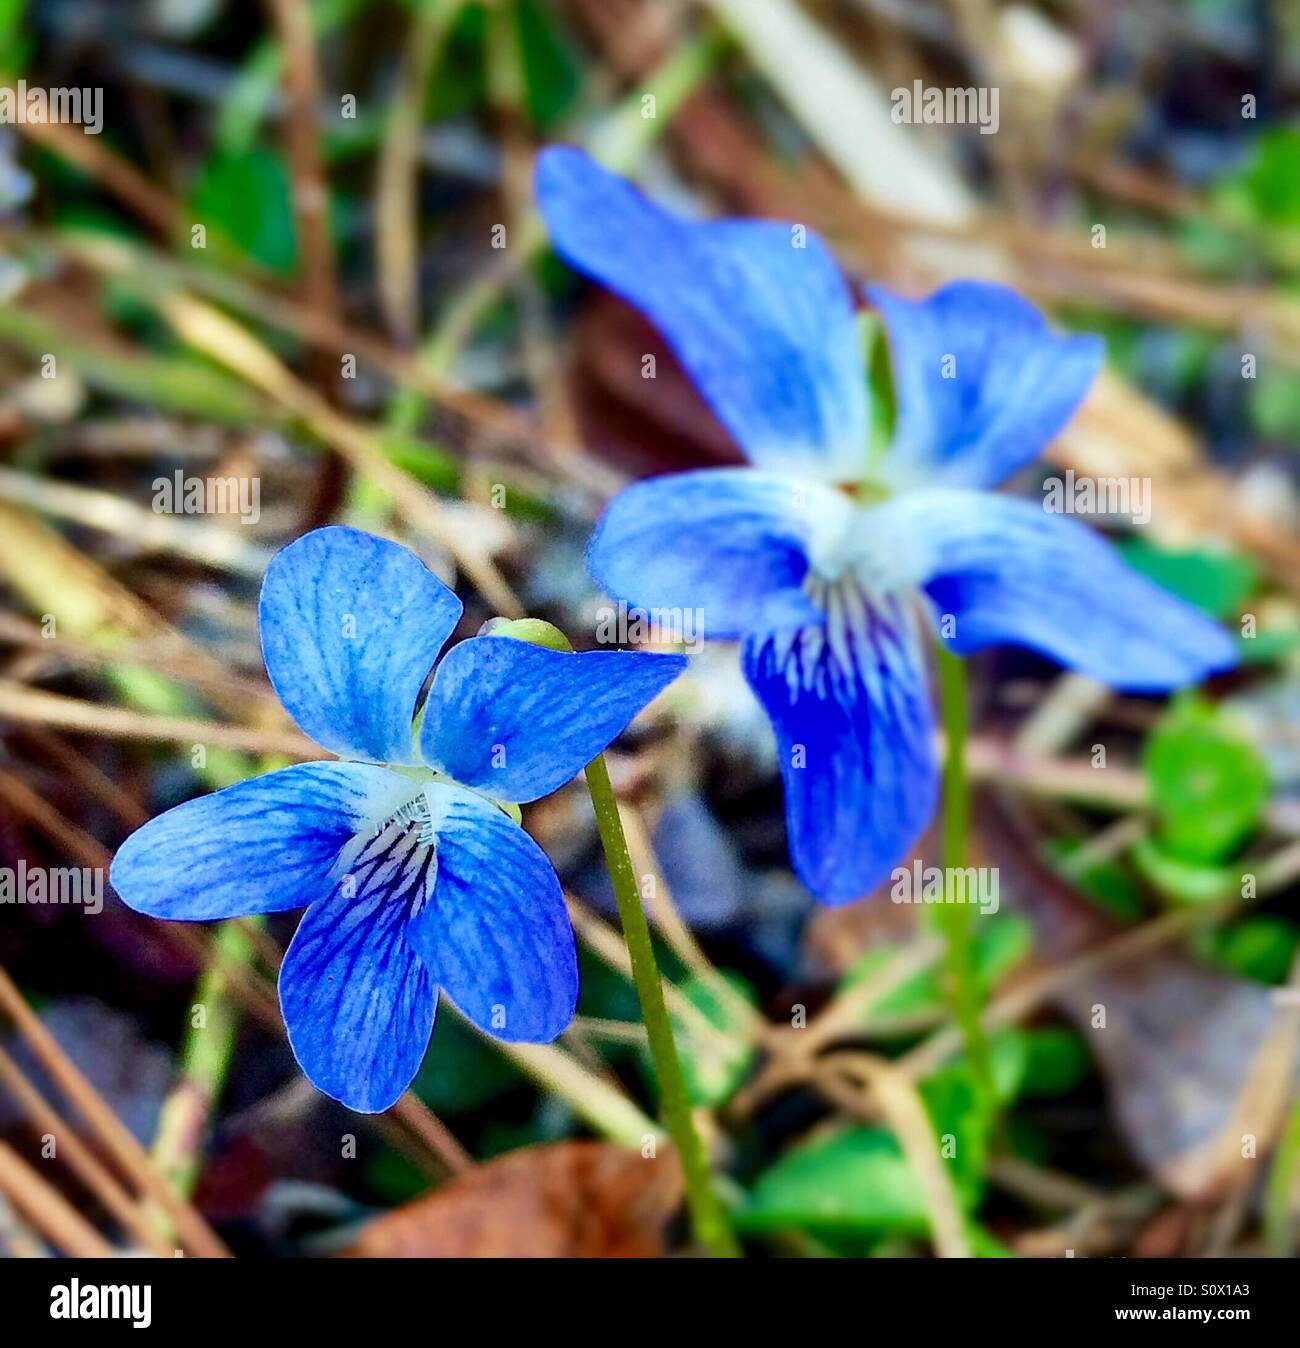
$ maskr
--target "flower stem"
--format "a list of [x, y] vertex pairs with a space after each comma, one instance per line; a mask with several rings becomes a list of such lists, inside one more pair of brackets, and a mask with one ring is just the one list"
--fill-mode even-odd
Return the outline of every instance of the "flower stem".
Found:
[[946, 742], [943, 776], [943, 851], [945, 871], [945, 901], [937, 907], [936, 918], [945, 942], [950, 1001], [963, 1038], [976, 1091], [991, 1114], [996, 1098], [988, 1044], [981, 1021], [982, 996], [971, 928], [973, 913], [970, 904], [958, 901], [955, 878], [966, 863], [969, 827], [969, 789], [965, 759], [968, 719], [966, 668], [964, 662], [940, 641], [936, 643], [941, 712]]
[[192, 1011], [181, 1049], [181, 1079], [165, 1100], [152, 1153], [155, 1162], [177, 1192], [188, 1198], [199, 1173], [202, 1150], [213, 1113], [219, 1101], [231, 1066], [240, 1018], [239, 1005], [230, 997], [229, 976], [221, 962], [222, 954], [238, 966], [251, 967], [252, 950], [249, 938], [238, 921], [228, 920], [218, 925], [214, 938], [214, 958], [196, 985], [194, 1012], [201, 1007], [204, 1014], [197, 1024]]
[[598, 757], [586, 768], [586, 778], [619, 912], [659, 1090], [663, 1118], [677, 1148], [684, 1173], [687, 1201], [698, 1240], [716, 1257], [737, 1258], [741, 1253], [722, 1205], [715, 1191], [706, 1152], [693, 1123], [685, 1080], [673, 1036], [651, 938], [608, 770], [603, 757]]

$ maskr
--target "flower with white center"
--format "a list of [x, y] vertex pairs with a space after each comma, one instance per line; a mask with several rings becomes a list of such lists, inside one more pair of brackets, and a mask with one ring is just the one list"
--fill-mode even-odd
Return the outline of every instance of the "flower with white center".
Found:
[[987, 491], [1033, 460], [1064, 426], [1099, 370], [1102, 345], [1094, 336], [1057, 337], [1030, 303], [1000, 285], [962, 280], [916, 302], [873, 287], [867, 292], [888, 333], [897, 410], [892, 444], [879, 456], [869, 453], [868, 383], [851, 292], [824, 244], [801, 227], [768, 221], [693, 222], [668, 213], [576, 149], [544, 150], [537, 172], [538, 202], [558, 254], [641, 310], [655, 324], [753, 466], [680, 473], [633, 485], [613, 499], [590, 545], [588, 568], [611, 596], [640, 610], [700, 609], [708, 636], [741, 641], [745, 674], [770, 716], [778, 740], [793, 863], [811, 892], [830, 904], [858, 898], [880, 883], [913, 845], [933, 814], [937, 793], [933, 718], [921, 632], [926, 625], [957, 655], [1000, 642], [1028, 647], [1118, 688], [1158, 691], [1196, 680], [1236, 661], [1231, 637], [1208, 619], [1128, 568], [1099, 534], [1032, 503]]

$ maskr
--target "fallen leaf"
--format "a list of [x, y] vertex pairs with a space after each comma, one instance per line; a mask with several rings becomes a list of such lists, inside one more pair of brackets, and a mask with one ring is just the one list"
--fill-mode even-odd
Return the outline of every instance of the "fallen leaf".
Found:
[[664, 1255], [664, 1227], [681, 1200], [680, 1168], [672, 1151], [647, 1160], [638, 1152], [601, 1142], [577, 1141], [526, 1147], [478, 1167], [424, 1197], [372, 1220], [344, 1253], [344, 1257], [381, 1258], [475, 1257], [540, 1258], [658, 1257]]

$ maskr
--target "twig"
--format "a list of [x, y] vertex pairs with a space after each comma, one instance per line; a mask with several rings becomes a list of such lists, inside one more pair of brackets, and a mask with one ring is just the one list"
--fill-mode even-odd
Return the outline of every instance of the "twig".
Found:
[[338, 319], [339, 301], [329, 217], [329, 199], [317, 112], [320, 102], [321, 83], [311, 16], [305, 0], [267, 0], [278, 30], [284, 61], [288, 150], [293, 180], [293, 203], [298, 235], [302, 251], [303, 295], [309, 311]]
[[18, 127], [29, 139], [89, 175], [168, 240], [174, 238], [181, 227], [182, 215], [179, 203], [103, 142], [103, 138], [84, 134], [81, 128], [63, 123], [23, 121]]
[[231, 726], [199, 718], [157, 716], [112, 706], [106, 706], [32, 688], [0, 679], [0, 716], [16, 721], [54, 726], [99, 735], [165, 742], [213, 745], [253, 753], [280, 754], [300, 760], [322, 759], [331, 756], [299, 733], [243, 726]]
[[207, 1257], [228, 1257], [228, 1250], [197, 1210], [178, 1197], [162, 1178], [147, 1153], [59, 1045], [27, 1003], [5, 970], [0, 966], [0, 1006], [18, 1028], [46, 1070], [96, 1132], [122, 1168], [167, 1213], [184, 1243], [196, 1254]]
[[818, 1076], [819, 1088], [825, 1087], [830, 1096], [847, 1105], [856, 1094], [840, 1090], [834, 1083], [832, 1069], [855, 1076], [869, 1091], [897, 1137], [920, 1187], [929, 1217], [936, 1251], [941, 1257], [962, 1258], [971, 1256], [960, 1205], [950, 1175], [943, 1162], [931, 1120], [913, 1084], [885, 1060], [860, 1052], [838, 1058], [835, 1067]]
[[500, 615], [511, 617], [522, 615], [522, 607], [490, 557], [453, 525], [442, 503], [390, 460], [381, 440], [367, 428], [336, 411], [322, 397], [296, 379], [274, 355], [242, 327], [216, 309], [190, 297], [175, 292], [159, 300], [158, 309], [183, 339], [232, 369], [308, 423], [320, 438], [337, 449], [360, 475], [382, 490], [411, 525], [425, 532], [454, 558]]
[[26, 507], [127, 539], [137, 548], [171, 553], [246, 576], [260, 578], [271, 555], [269, 551], [230, 530], [205, 523], [154, 512], [116, 494], [69, 483], [54, 481], [0, 466], [0, 498]]
[[43, 1236], [70, 1256], [82, 1258], [112, 1258], [116, 1253], [112, 1245], [71, 1206], [63, 1196], [39, 1175], [6, 1143], [0, 1141], [0, 1189], [23, 1215]]
[[43, 1098], [18, 1065], [4, 1050], [0, 1048], [0, 1079], [38, 1130], [54, 1138], [60, 1153], [81, 1182], [143, 1247], [159, 1257], [171, 1257], [174, 1251], [146, 1218], [143, 1211], [79, 1138], [76, 1132]]
[[436, 61], [450, 27], [464, 5], [464, 0], [427, 0], [412, 18], [398, 83], [378, 159], [374, 225], [378, 290], [388, 328], [398, 342], [409, 345], [419, 329], [418, 227], [417, 199], [420, 133], [424, 99]]

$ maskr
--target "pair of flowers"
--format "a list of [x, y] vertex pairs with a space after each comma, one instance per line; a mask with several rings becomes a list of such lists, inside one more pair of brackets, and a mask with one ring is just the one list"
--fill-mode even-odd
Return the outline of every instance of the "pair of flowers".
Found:
[[[1067, 421], [1101, 364], [1096, 338], [1054, 336], [1031, 305], [1000, 286], [960, 281], [919, 302], [869, 289], [887, 330], [898, 409], [892, 446], [870, 457], [867, 383], [851, 292], [822, 242], [771, 221], [690, 222], [668, 214], [575, 149], [553, 148], [538, 163], [538, 198], [557, 252], [649, 316], [754, 466], [683, 473], [630, 486], [611, 503], [589, 547], [589, 569], [611, 595], [637, 608], [701, 608], [710, 637], [740, 640], [746, 676], [771, 717], [779, 748], [795, 870], [818, 899], [835, 904], [864, 895], [904, 856], [934, 812], [938, 783], [922, 626], [961, 655], [1000, 641], [1029, 647], [1120, 688], [1158, 690], [1193, 681], [1234, 661], [1228, 634], [1125, 566], [1105, 542], [1075, 522], [987, 490], [1032, 460]], [[501, 804], [532, 802], [576, 776], [685, 665], [683, 658], [630, 652], [562, 653], [490, 633], [455, 644], [427, 676], [462, 613], [459, 601], [405, 548], [346, 528], [323, 528], [289, 545], [268, 567], [258, 615], [271, 684], [301, 729], [342, 760], [293, 766], [174, 808], [134, 833], [117, 853], [111, 881], [130, 907], [161, 918], [208, 920], [309, 906], [285, 957], [279, 989], [291, 1046], [316, 1086], [358, 1111], [386, 1109], [410, 1083], [429, 1041], [439, 988], [481, 1029], [511, 1041], [550, 1041], [570, 1022], [578, 997], [575, 949], [559, 883], [547, 858]]]

